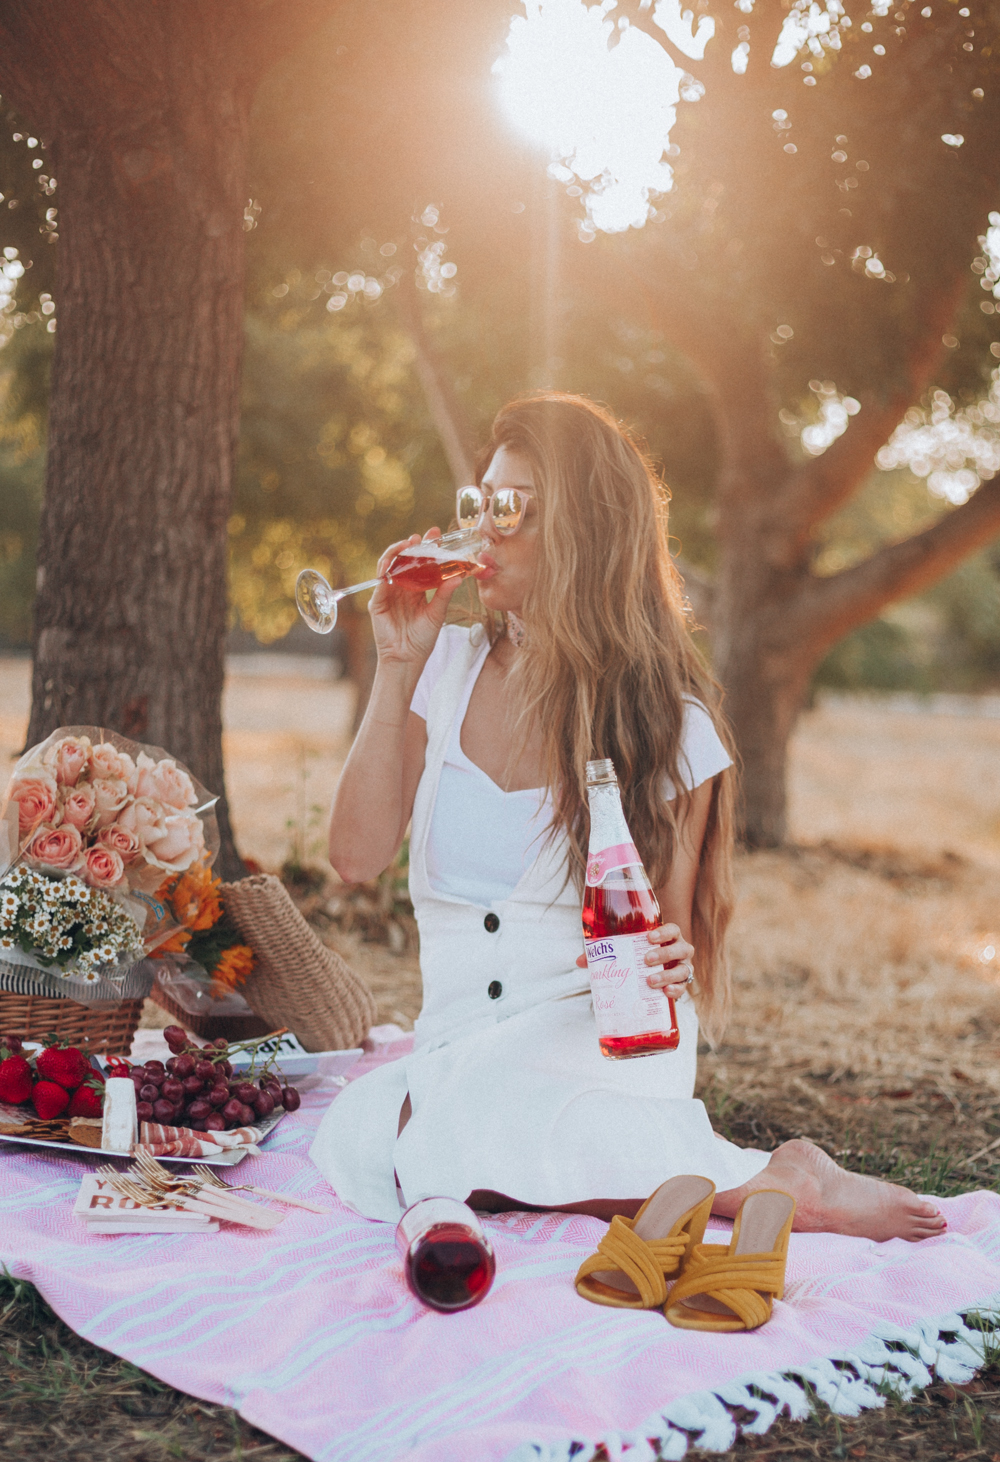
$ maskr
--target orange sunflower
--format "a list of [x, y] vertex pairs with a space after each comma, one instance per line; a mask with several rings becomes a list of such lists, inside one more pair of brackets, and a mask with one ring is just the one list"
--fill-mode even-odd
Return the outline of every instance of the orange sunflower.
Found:
[[254, 951], [246, 945], [233, 945], [223, 950], [213, 972], [213, 979], [231, 991], [243, 984], [253, 968], [254, 960]]

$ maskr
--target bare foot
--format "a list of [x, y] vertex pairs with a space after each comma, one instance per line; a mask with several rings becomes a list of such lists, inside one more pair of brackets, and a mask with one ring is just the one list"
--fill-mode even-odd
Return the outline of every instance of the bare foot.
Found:
[[797, 1205], [793, 1229], [800, 1232], [827, 1232], [868, 1238], [880, 1242], [899, 1237], [912, 1242], [942, 1234], [948, 1226], [937, 1206], [902, 1187], [842, 1169], [822, 1149], [809, 1141], [798, 1139], [783, 1143], [774, 1153], [766, 1168], [742, 1187], [718, 1194], [712, 1211], [721, 1216], [734, 1217], [747, 1193], [761, 1189], [780, 1189], [794, 1197]]

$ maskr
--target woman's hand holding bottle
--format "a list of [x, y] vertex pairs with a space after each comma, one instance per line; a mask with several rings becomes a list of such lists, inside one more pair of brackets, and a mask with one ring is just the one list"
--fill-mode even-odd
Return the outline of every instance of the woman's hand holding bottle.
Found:
[[648, 938], [652, 947], [645, 957], [645, 964], [650, 967], [646, 982], [653, 988], [661, 988], [667, 996], [676, 1000], [684, 993], [693, 970], [694, 947], [685, 939], [678, 925], [669, 922], [649, 932]]
[[[694, 948], [684, 937], [678, 924], [666, 923], [649, 932], [647, 937], [652, 947], [645, 957], [645, 963], [649, 967], [647, 982], [651, 988], [660, 988], [670, 999], [679, 999], [690, 983], [689, 976], [693, 969]], [[575, 963], [582, 969], [587, 969], [586, 955], [580, 955]]]

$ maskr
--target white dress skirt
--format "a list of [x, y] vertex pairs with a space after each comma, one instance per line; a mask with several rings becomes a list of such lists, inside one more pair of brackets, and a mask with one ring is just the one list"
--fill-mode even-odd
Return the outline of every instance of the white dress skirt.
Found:
[[[740, 1147], [715, 1135], [702, 1102], [693, 1098], [698, 1032], [696, 1009], [687, 995], [676, 1003], [681, 1042], [676, 1050], [638, 1059], [611, 1061], [600, 1054], [586, 972], [575, 965], [582, 948], [580, 898], [565, 874], [565, 843], [555, 842], [528, 858], [518, 882], [501, 897], [478, 905], [444, 891], [440, 869], [447, 852], [437, 828], [434, 887], [428, 876], [428, 845], [442, 769], [488, 648], [477, 632], [449, 626], [443, 631], [436, 679], [426, 704], [428, 742], [424, 769], [415, 798], [410, 843], [410, 891], [419, 927], [424, 1001], [411, 1054], [349, 1083], [327, 1110], [309, 1154], [343, 1201], [368, 1218], [396, 1222], [404, 1205], [432, 1195], [465, 1199], [476, 1190], [490, 1190], [539, 1209], [595, 1199], [643, 1199], [668, 1177], [689, 1172], [709, 1177], [720, 1191], [739, 1186], [765, 1167], [770, 1154]], [[413, 1115], [397, 1138], [400, 1109], [408, 1094]], [[490, 846], [490, 828], [477, 828], [480, 844]]]

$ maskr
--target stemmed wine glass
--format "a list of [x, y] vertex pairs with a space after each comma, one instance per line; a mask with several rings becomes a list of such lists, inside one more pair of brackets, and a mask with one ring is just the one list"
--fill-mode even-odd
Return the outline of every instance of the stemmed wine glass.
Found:
[[334, 589], [317, 569], [304, 569], [298, 575], [295, 593], [298, 610], [308, 626], [317, 633], [328, 635], [336, 625], [339, 601], [344, 597], [376, 587], [383, 581], [419, 592], [440, 588], [443, 583], [473, 574], [479, 566], [476, 558], [486, 545], [486, 539], [474, 528], [460, 530], [404, 547], [392, 558], [383, 575], [342, 589]]

